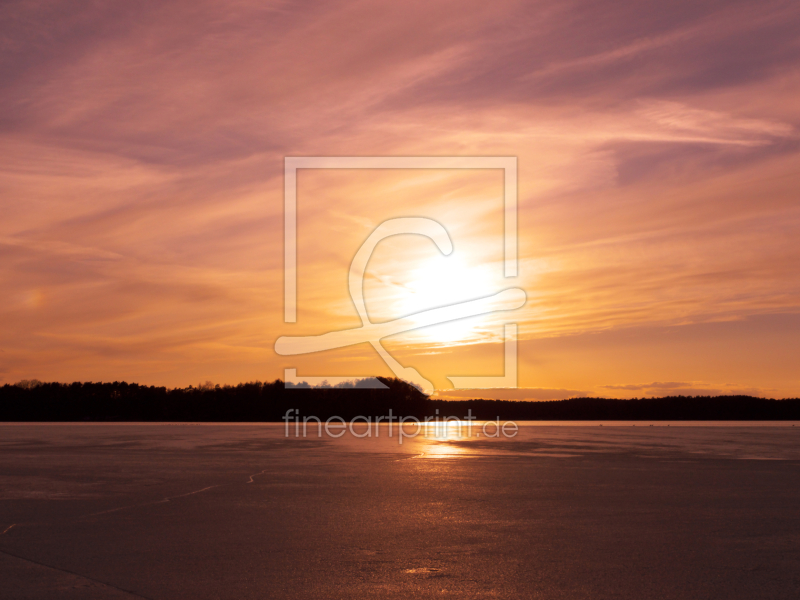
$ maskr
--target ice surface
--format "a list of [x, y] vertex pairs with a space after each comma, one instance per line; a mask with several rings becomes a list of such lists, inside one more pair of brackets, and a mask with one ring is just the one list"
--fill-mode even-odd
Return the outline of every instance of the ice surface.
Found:
[[284, 424], [0, 424], [0, 577], [2, 598], [449, 598], [798, 598], [800, 588], [800, 425], [692, 424], [520, 424], [519, 434], [511, 439], [460, 436], [455, 427], [398, 443], [383, 426], [378, 437], [325, 437], [285, 437]]

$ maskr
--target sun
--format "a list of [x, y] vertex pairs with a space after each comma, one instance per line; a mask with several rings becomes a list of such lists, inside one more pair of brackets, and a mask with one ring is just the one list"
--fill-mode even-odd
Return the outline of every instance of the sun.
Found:
[[[407, 316], [434, 308], [456, 305], [466, 301], [490, 295], [498, 290], [497, 284], [489, 274], [491, 269], [486, 266], [469, 264], [463, 257], [452, 255], [431, 257], [422, 264], [409, 270], [404, 287], [406, 291], [398, 301], [397, 311]], [[412, 332], [413, 336], [421, 341], [450, 343], [467, 340], [478, 335], [478, 327], [481, 322], [481, 317], [456, 320]]]

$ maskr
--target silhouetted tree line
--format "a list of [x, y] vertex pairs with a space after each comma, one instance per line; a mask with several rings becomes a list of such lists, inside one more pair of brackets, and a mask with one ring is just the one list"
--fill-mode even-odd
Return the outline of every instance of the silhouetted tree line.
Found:
[[299, 410], [301, 416], [315, 415], [323, 420], [336, 415], [349, 420], [359, 415], [374, 416], [387, 414], [390, 408], [394, 414], [424, 414], [428, 398], [413, 386], [399, 379], [378, 378], [389, 389], [366, 389], [355, 387], [333, 387], [319, 388], [297, 387], [286, 390], [283, 381], [243, 383], [235, 386], [215, 386], [209, 383], [195, 387], [169, 389], [121, 382], [107, 383], [41, 383], [36, 381], [0, 387], [0, 421], [198, 421], [241, 422], [280, 421], [289, 409]]
[[205, 385], [171, 389], [120, 382], [108, 383], [52, 383], [28, 382], [0, 387], [0, 421], [198, 421], [245, 422], [280, 421], [289, 409], [295, 409], [302, 416], [315, 416], [323, 420], [337, 415], [348, 420], [358, 416], [374, 417], [387, 415], [423, 417], [436, 415], [464, 418], [469, 412], [478, 419], [533, 420], [800, 420], [800, 399], [776, 400], [745, 396], [687, 397], [683, 396], [626, 400], [583, 398], [544, 402], [481, 400], [449, 401], [431, 399], [413, 386], [399, 379], [377, 378], [389, 389], [361, 389], [353, 387], [301, 388], [285, 389], [283, 381], [242, 383], [236, 386]]
[[563, 421], [578, 420], [630, 421], [676, 421], [775, 420], [800, 420], [800, 399], [773, 400], [747, 396], [668, 396], [670, 397], [623, 400], [599, 398], [576, 398], [564, 400], [531, 402], [526, 401], [476, 400], [461, 402], [430, 400], [428, 405], [444, 414], [464, 412], [469, 408], [479, 420], [501, 419], [518, 421], [529, 420]]

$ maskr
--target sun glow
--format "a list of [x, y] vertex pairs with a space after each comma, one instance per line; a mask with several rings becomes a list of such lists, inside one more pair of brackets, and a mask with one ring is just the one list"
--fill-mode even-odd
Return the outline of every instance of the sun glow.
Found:
[[[405, 315], [413, 315], [433, 308], [453, 306], [471, 300], [490, 295], [499, 289], [490, 274], [491, 270], [488, 266], [468, 264], [461, 256], [436, 256], [427, 260], [420, 266], [409, 271], [407, 282], [403, 286], [405, 292], [397, 303], [398, 311]], [[478, 336], [483, 317], [480, 316], [445, 322], [438, 325], [415, 331], [412, 335], [423, 341], [434, 341], [448, 343], [466, 340]], [[424, 320], [411, 318], [421, 324]]]

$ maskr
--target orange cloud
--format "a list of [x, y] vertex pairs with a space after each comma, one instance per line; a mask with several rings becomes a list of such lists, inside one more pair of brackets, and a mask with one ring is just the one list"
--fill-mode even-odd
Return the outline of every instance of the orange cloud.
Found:
[[[658, 386], [627, 390], [632, 382], [687, 382], [682, 389], [799, 395], [800, 383], [787, 356], [797, 355], [800, 311], [797, 111], [800, 9], [784, 3], [711, 2], [652, 5], [636, 2], [547, 4], [515, 2], [312, 3], [302, 8], [280, 2], [160, 2], [138, 6], [11, 2], [3, 6], [0, 120], [0, 376], [5, 382], [23, 379], [124, 379], [171, 385], [275, 378], [294, 365], [300, 375], [362, 376], [390, 374], [367, 345], [287, 361], [272, 350], [278, 335], [319, 333], [359, 325], [347, 291], [346, 273], [355, 250], [378, 222], [396, 216], [429, 216], [446, 225], [456, 247], [450, 263], [423, 239], [397, 237], [378, 246], [365, 278], [365, 298], [375, 320], [392, 319], [457, 296], [487, 295], [512, 284], [526, 289], [529, 303], [515, 316], [520, 325], [520, 385], [541, 394], [658, 392]], [[500, 172], [305, 172], [299, 177], [299, 322], [290, 328], [283, 323], [283, 157], [289, 155], [499, 155], [519, 158], [520, 278], [511, 284], [502, 277]], [[446, 389], [448, 374], [499, 374], [501, 317], [486, 317], [389, 338], [387, 347]]]

